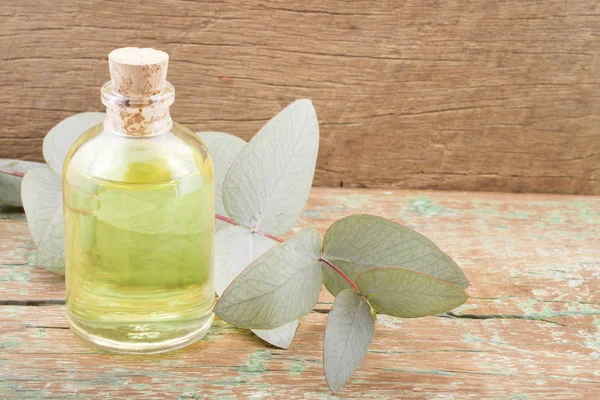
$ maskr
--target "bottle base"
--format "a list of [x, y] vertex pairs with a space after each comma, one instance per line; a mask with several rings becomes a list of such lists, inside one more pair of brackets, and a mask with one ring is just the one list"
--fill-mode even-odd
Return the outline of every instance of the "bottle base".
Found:
[[[187, 326], [184, 333], [166, 335], [165, 340], [160, 340], [161, 336], [149, 331], [149, 324], [138, 324], [129, 325], [95, 327], [80, 320], [69, 311], [67, 311], [70, 328], [81, 339], [92, 346], [112, 353], [137, 355], [146, 354], [157, 354], [172, 351], [189, 345], [201, 339], [208, 331], [214, 319], [214, 313], [211, 312], [200, 320], [194, 323], [192, 328]], [[125, 329], [127, 334], [111, 335], [98, 335], [93, 331], [100, 331], [104, 333], [113, 333]], [[106, 336], [117, 336], [121, 339], [127, 338], [130, 340], [116, 340]], [[172, 326], [175, 324], [165, 322], [163, 326]]]

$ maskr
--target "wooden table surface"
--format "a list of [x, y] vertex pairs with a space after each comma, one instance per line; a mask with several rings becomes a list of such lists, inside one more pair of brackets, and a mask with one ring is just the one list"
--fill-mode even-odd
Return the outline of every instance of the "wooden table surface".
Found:
[[[335, 219], [354, 213], [373, 213], [400, 222], [428, 236], [459, 263], [471, 283], [469, 301], [452, 314], [409, 320], [378, 315], [376, 334], [367, 356], [338, 398], [411, 399], [600, 399], [600, 197], [452, 192], [361, 190], [314, 188], [299, 226], [315, 226], [322, 234]], [[154, 399], [247, 398], [288, 398], [333, 399], [323, 375], [322, 350], [324, 327], [332, 297], [324, 291], [314, 311], [302, 319], [294, 344], [287, 352], [267, 345], [248, 332], [217, 321], [204, 339], [184, 349], [158, 356], [121, 356], [104, 353], [82, 343], [68, 328], [64, 309], [63, 278], [35, 267], [35, 251], [23, 214], [17, 209], [0, 209], [0, 398], [131, 398]]]

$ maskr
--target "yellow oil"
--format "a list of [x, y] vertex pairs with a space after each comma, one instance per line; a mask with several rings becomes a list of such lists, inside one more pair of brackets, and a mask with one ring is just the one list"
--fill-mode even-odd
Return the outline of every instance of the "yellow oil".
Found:
[[214, 232], [214, 190], [212, 164], [207, 154], [189, 146], [190, 137], [171, 135], [165, 138], [135, 140], [99, 132], [100, 128], [86, 134], [65, 170], [63, 184], [64, 203], [67, 307], [71, 325], [77, 334], [98, 347], [121, 353], [157, 353], [184, 346], [200, 338], [210, 326], [213, 316], [214, 289], [212, 266], [212, 244]]

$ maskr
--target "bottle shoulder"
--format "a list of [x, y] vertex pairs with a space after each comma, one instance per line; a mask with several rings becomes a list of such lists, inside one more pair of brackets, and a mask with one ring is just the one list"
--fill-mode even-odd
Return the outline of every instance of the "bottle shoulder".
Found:
[[154, 136], [144, 137], [136, 137], [117, 134], [105, 128], [103, 123], [89, 129], [75, 142], [65, 162], [64, 175], [67, 180], [70, 170], [93, 178], [107, 181], [127, 183], [161, 183], [180, 180], [195, 173], [200, 173], [207, 178], [213, 175], [211, 158], [206, 147], [196, 135], [181, 125], [174, 123], [171, 130]]

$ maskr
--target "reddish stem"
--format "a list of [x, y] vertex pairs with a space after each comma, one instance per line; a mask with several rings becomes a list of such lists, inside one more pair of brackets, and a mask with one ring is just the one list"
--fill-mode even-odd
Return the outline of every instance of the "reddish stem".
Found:
[[276, 241], [280, 243], [282, 243], [285, 241], [268, 233], [257, 230], [253, 230], [253, 232], [271, 239]]
[[[268, 233], [257, 230], [252, 230], [253, 233], [257, 233], [258, 234], [276, 241], [282, 243], [284, 240], [281, 239]], [[238, 225], [236, 222], [229, 218], [218, 214], [214, 214], [216, 218], [230, 224], [234, 225]]]
[[[356, 292], [360, 293], [360, 292], [357, 286], [344, 272], [339, 269], [328, 260], [324, 257], [321, 257], [320, 260], [321, 261], [330, 267], [335, 271], [345, 280], [349, 283]], [[253, 232], [266, 237], [282, 243], [284, 242], [284, 240], [264, 232], [256, 230], [253, 230]], [[216, 214], [215, 217], [220, 220], [233, 225], [238, 225], [236, 222], [229, 218], [218, 214]]]
[[217, 214], [215, 215], [216, 219], [217, 219], [221, 220], [227, 223], [234, 225], [239, 225], [231, 219], [227, 217]]
[[24, 177], [25, 174], [21, 172], [9, 170], [0, 169], [0, 173], [5, 173], [3, 174], [11, 175], [17, 177]]
[[324, 257], [322, 256], [320, 260], [324, 263], [330, 267], [335, 271], [344, 279], [349, 283], [356, 292], [360, 293], [360, 291], [356, 284], [342, 271], [339, 269], [328, 260]]

